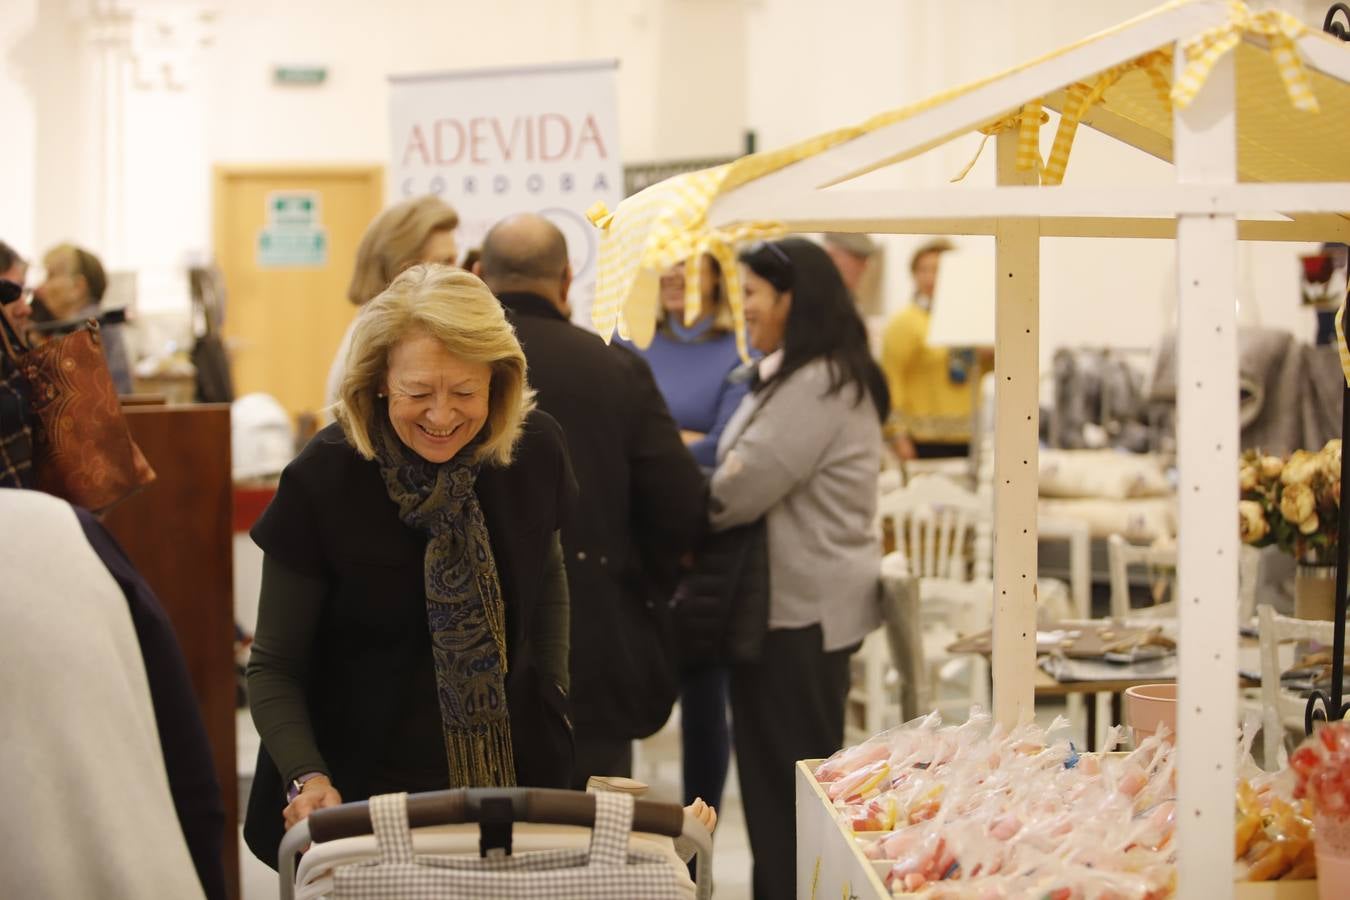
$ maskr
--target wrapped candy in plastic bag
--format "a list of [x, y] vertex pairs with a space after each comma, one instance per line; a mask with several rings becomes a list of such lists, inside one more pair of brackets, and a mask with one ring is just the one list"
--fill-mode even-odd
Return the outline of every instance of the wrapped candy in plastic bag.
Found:
[[[836, 754], [816, 770], [843, 821], [849, 823], [866, 858], [885, 865], [885, 884], [897, 896], [992, 899], [1030, 897], [1057, 900], [1154, 900], [1175, 895], [1176, 761], [1174, 747], [1158, 733], [1125, 754], [1078, 753], [1067, 741], [1051, 739], [1067, 723], [1060, 719], [1047, 730], [1030, 723], [1007, 730], [976, 709], [963, 725], [944, 725], [936, 714], [917, 719]], [[1308, 801], [1294, 800], [1294, 774], [1261, 772], [1249, 755], [1255, 729], [1247, 725], [1238, 744], [1234, 875], [1239, 879], [1306, 878], [1315, 868]], [[1118, 726], [1108, 733], [1107, 750], [1119, 744], [1124, 731]], [[1321, 787], [1308, 772], [1302, 782]]]
[[[936, 714], [918, 719], [836, 754], [816, 769], [829, 797], [857, 835], [867, 858], [891, 863], [884, 880], [896, 894], [923, 892], [925, 896], [1112, 896], [1140, 899], [1164, 888], [1171, 876], [1168, 851], [1174, 820], [1171, 750], [1160, 738], [1149, 739], [1123, 760], [1079, 753], [1065, 741], [1051, 741], [1051, 735], [1068, 724], [1060, 718], [1048, 730], [1031, 723], [1007, 730], [976, 710], [964, 724], [945, 727]], [[1112, 746], [1120, 737], [1119, 729], [1112, 731]]]

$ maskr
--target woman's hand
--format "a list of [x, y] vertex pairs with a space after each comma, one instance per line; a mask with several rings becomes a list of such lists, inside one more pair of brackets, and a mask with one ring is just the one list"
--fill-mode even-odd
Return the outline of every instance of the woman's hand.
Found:
[[892, 440], [891, 449], [900, 460], [905, 461], [913, 460], [917, 458], [917, 450], [911, 438], [904, 434], [899, 434]]
[[706, 437], [705, 433], [682, 429], [680, 432], [683, 443], [687, 446], [698, 442]]
[[283, 816], [287, 831], [306, 818], [316, 810], [340, 805], [343, 801], [341, 795], [331, 783], [328, 777], [323, 775], [316, 775], [305, 782], [299, 794], [284, 808]]

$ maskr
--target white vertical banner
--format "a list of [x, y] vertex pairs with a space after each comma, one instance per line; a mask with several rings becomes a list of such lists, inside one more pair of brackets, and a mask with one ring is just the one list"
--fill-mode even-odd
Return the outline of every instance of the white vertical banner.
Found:
[[457, 237], [462, 251], [479, 245], [487, 230], [502, 217], [521, 212], [539, 212], [559, 227], [567, 241], [573, 274], [571, 301], [574, 322], [589, 326], [600, 234], [585, 217], [588, 209], [599, 200], [614, 208], [623, 196], [616, 93], [617, 60], [465, 71], [390, 77], [391, 154], [387, 197], [390, 203], [433, 193], [457, 209], [461, 222]]

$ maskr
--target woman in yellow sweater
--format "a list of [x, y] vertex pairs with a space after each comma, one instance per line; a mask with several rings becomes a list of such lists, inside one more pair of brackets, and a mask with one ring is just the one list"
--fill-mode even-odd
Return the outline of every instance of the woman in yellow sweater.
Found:
[[940, 258], [953, 245], [943, 238], [922, 245], [912, 254], [910, 266], [915, 286], [913, 302], [895, 314], [884, 331], [881, 362], [889, 384], [893, 413], [886, 432], [893, 449], [903, 459], [961, 456], [968, 454], [972, 416], [979, 379], [992, 365], [992, 356], [969, 348], [934, 347], [928, 344], [930, 317]]

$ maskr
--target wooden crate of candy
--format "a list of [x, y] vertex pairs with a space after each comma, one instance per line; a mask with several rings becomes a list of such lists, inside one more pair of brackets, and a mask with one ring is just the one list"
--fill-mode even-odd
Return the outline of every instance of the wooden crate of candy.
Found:
[[[945, 727], [932, 715], [848, 749], [825, 761], [802, 761], [797, 766], [797, 881], [799, 898], [876, 898], [1045, 897], [1068, 900], [1091, 896], [1161, 898], [1173, 896], [1174, 759], [1171, 746], [1154, 737], [1127, 754], [1077, 754], [1066, 741], [1053, 741], [1033, 724], [1005, 734], [980, 715], [962, 725]], [[1238, 900], [1316, 900], [1316, 882], [1304, 879], [1313, 851], [1298, 805], [1281, 797], [1289, 781], [1263, 777], [1239, 799], [1239, 828], [1243, 827], [1245, 809], [1256, 817], [1256, 827], [1247, 826], [1245, 855], [1235, 863], [1235, 878], [1249, 873], [1286, 880], [1234, 885]]]

